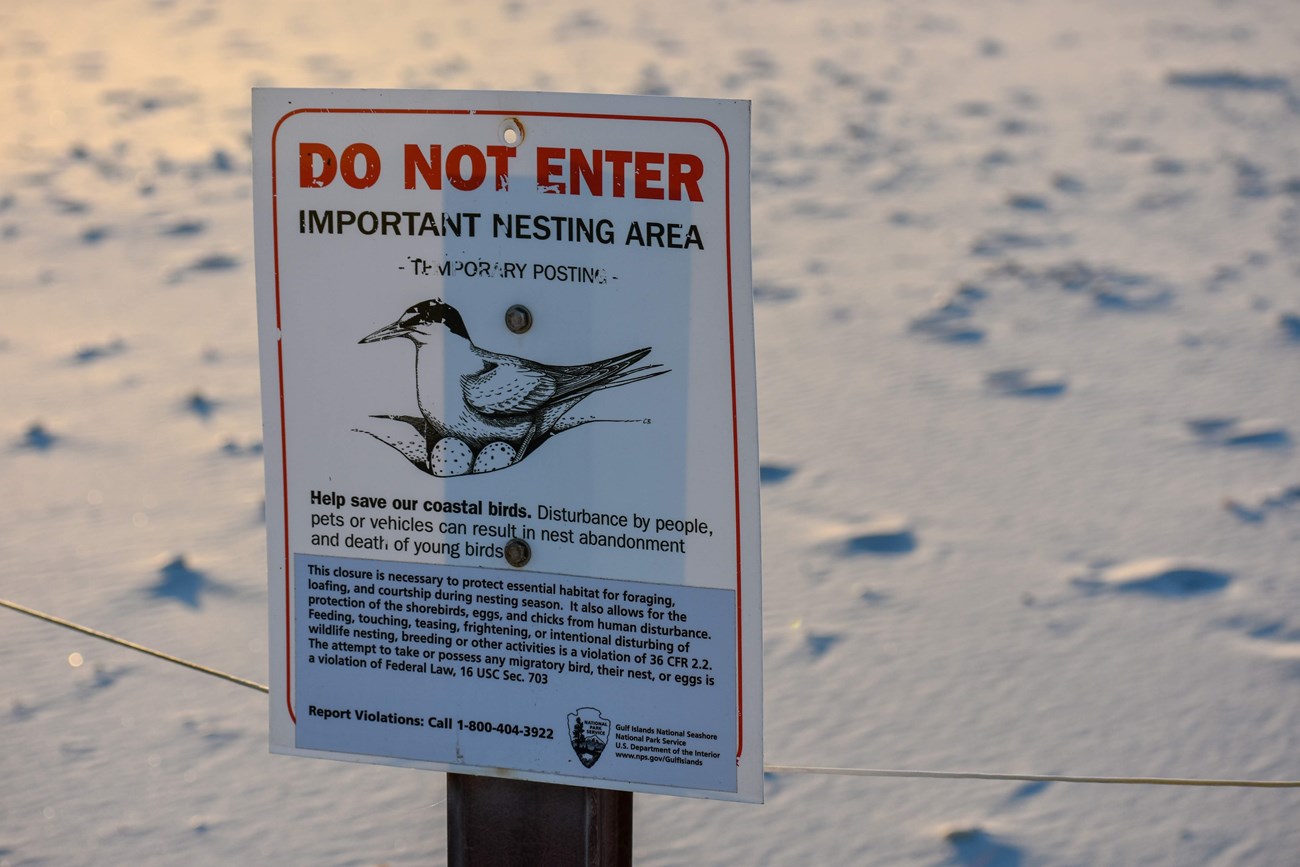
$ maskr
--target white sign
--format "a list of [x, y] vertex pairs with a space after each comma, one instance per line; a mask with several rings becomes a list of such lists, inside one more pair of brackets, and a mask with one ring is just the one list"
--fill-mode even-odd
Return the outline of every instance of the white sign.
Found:
[[749, 104], [735, 101], [519, 93], [262, 89], [253, 96], [258, 295], [266, 454], [271, 646], [271, 749], [280, 752], [580, 785], [748, 801], [762, 800], [761, 605], [755, 385], [749, 238]]

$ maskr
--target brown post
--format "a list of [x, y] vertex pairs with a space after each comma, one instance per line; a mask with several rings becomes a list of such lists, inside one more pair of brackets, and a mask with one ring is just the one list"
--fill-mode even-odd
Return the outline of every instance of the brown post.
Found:
[[448, 773], [447, 784], [448, 867], [514, 867], [518, 865], [552, 865], [556, 867], [632, 867], [633, 797], [629, 792], [549, 784], [503, 778]]

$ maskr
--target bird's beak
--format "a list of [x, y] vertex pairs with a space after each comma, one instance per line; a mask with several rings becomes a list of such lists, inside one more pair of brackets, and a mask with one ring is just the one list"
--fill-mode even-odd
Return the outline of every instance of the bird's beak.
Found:
[[394, 322], [375, 331], [362, 338], [359, 342], [361, 344], [371, 343], [392, 338], [406, 336], [410, 332], [398, 322]]

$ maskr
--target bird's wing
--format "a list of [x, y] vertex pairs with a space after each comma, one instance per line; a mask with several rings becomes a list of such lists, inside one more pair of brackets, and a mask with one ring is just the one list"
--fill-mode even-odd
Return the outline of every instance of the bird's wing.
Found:
[[516, 414], [529, 412], [543, 405], [553, 397], [557, 389], [555, 377], [543, 367], [509, 356], [486, 357], [484, 369], [461, 377], [461, 387], [467, 404], [480, 413], [491, 416]]
[[483, 415], [498, 416], [527, 413], [549, 404], [566, 403], [570, 406], [597, 390], [639, 381], [666, 373], [659, 364], [630, 367], [651, 352], [648, 347], [586, 364], [564, 366], [544, 364], [519, 357], [474, 349], [484, 362], [484, 369], [460, 378], [466, 403]]

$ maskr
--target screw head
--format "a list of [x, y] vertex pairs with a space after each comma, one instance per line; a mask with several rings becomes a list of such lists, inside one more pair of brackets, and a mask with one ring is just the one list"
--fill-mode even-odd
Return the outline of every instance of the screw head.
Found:
[[515, 538], [506, 543], [504, 547], [504, 555], [506, 560], [512, 567], [519, 568], [527, 564], [531, 558], [531, 548], [525, 541]]
[[533, 319], [530, 309], [517, 304], [512, 306], [505, 312], [505, 322], [507, 327], [512, 333], [521, 334], [530, 330]]

